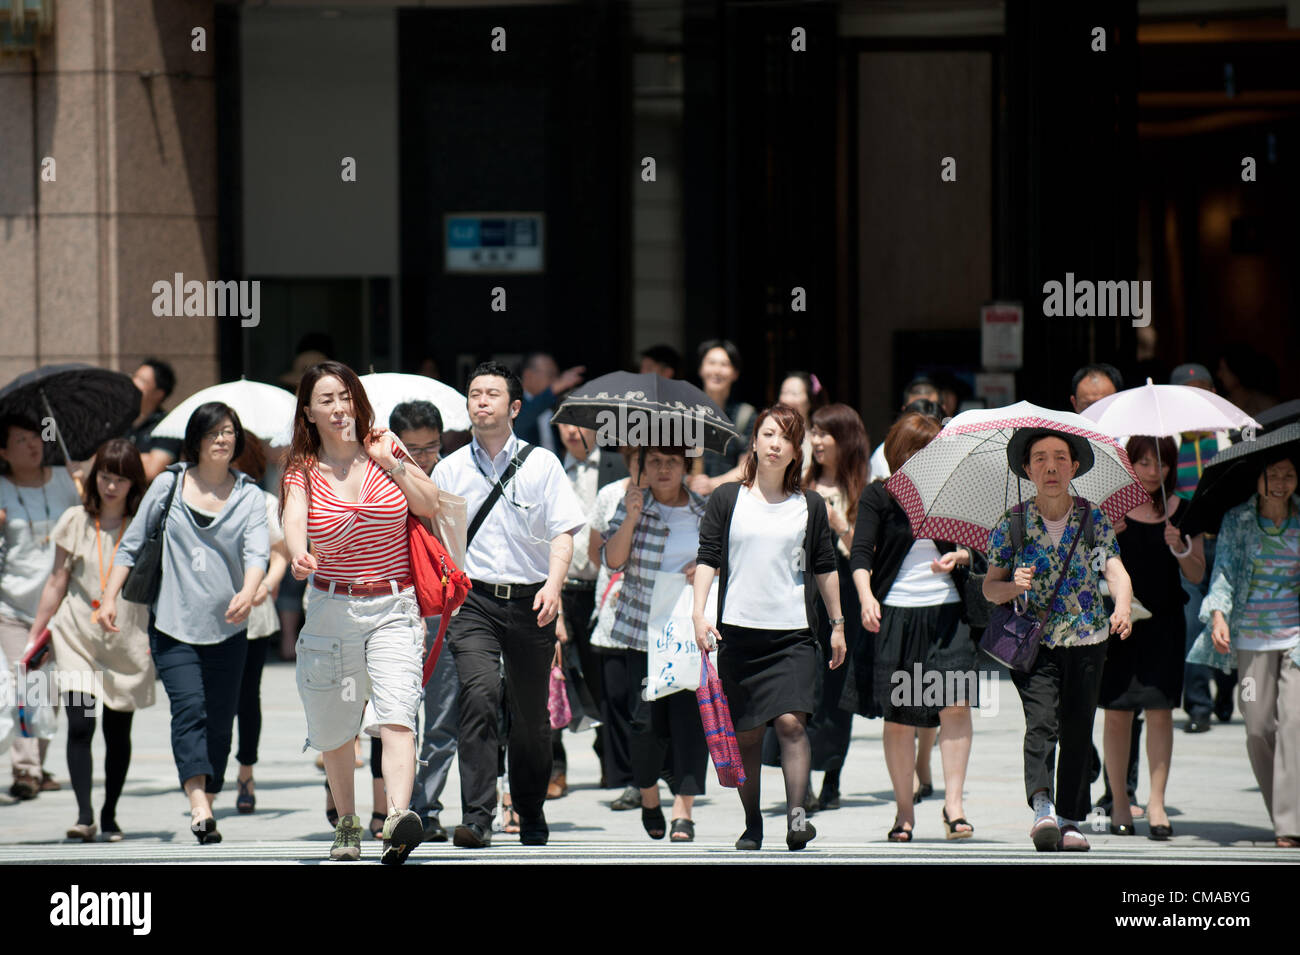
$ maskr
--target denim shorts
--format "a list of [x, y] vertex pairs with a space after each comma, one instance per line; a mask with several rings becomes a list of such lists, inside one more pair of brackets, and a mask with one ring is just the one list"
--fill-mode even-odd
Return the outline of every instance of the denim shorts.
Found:
[[327, 752], [348, 742], [361, 731], [378, 737], [380, 725], [400, 725], [415, 731], [421, 692], [424, 643], [424, 627], [413, 588], [375, 597], [348, 597], [345, 592], [331, 595], [312, 586], [308, 591], [306, 617], [297, 642], [296, 680], [306, 714], [308, 736], [304, 746]]

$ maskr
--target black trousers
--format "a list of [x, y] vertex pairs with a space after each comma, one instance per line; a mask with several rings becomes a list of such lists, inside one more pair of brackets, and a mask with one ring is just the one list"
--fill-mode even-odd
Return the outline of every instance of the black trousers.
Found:
[[158, 630], [151, 615], [149, 628], [150, 646], [156, 669], [170, 701], [172, 749], [182, 790], [186, 780], [195, 776], [206, 776], [205, 792], [213, 794], [221, 793], [230, 751], [248, 643], [245, 629], [213, 645], [194, 645], [183, 643]]
[[644, 651], [627, 651], [629, 655], [629, 688], [635, 689], [631, 730], [631, 752], [635, 785], [642, 789], [654, 787], [662, 777], [674, 796], [696, 796], [704, 793], [710, 759], [695, 693], [680, 691], [653, 701], [642, 700], [640, 690], [648, 672], [648, 654]]
[[239, 744], [236, 757], [239, 764], [251, 766], [257, 763], [262, 721], [260, 702], [260, 685], [270, 639], [270, 637], [248, 640], [245, 662], [241, 683], [237, 719]]
[[1044, 789], [1062, 817], [1077, 821], [1085, 819], [1091, 810], [1090, 787], [1092, 733], [1107, 645], [1104, 641], [1090, 646], [1067, 648], [1040, 648], [1033, 670], [1027, 674], [1012, 672], [1012, 679], [1021, 697], [1026, 725], [1023, 750], [1026, 798], [1032, 808], [1033, 793]]
[[502, 695], [501, 660], [504, 664], [510, 712], [509, 771], [511, 801], [525, 823], [541, 818], [552, 767], [551, 731], [548, 707], [549, 674], [556, 643], [554, 621], [539, 629], [531, 598], [506, 601], [473, 590], [449, 625], [447, 640], [454, 657], [460, 683], [460, 735], [458, 757], [464, 822], [489, 827], [495, 811], [498, 756], [498, 711]]
[[[602, 699], [601, 710], [604, 733], [603, 768], [607, 788], [624, 788], [632, 785], [634, 781], [631, 744], [633, 715], [641, 689], [641, 680], [645, 678], [645, 653], [624, 649], [615, 650], [601, 649], [596, 652], [602, 671]], [[637, 664], [638, 654], [641, 658], [639, 670]]]

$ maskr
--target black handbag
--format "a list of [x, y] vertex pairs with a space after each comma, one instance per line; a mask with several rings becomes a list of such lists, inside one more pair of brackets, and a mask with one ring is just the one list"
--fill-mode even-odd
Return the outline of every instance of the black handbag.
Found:
[[161, 564], [166, 524], [172, 504], [180, 489], [183, 476], [183, 468], [177, 464], [165, 469], [176, 474], [174, 485], [168, 497], [160, 522], [143, 544], [122, 588], [121, 595], [124, 600], [151, 606], [159, 595], [161, 581]]

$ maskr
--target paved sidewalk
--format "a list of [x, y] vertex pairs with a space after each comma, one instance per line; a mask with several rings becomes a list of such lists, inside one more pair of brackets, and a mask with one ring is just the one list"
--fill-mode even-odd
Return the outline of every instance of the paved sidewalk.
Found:
[[[314, 767], [314, 753], [302, 753], [305, 725], [291, 664], [267, 664], [262, 687], [264, 722], [255, 814], [243, 817], [234, 810], [234, 762], [215, 810], [225, 841], [221, 846], [199, 848], [189, 831], [187, 802], [179, 790], [170, 748], [168, 706], [160, 683], [158, 704], [136, 715], [132, 766], [117, 817], [128, 838], [116, 845], [67, 843], [63, 833], [76, 819], [75, 801], [68, 782], [62, 731], [51, 744], [47, 767], [65, 788], [22, 804], [0, 796], [0, 862], [316, 862], [327, 857], [331, 836], [324, 815], [323, 773]], [[765, 849], [745, 861], [1036, 862], [1054, 859], [1034, 853], [1026, 835], [1030, 817], [1023, 795], [1021, 762], [1022, 712], [1014, 688], [1006, 678], [997, 681], [997, 713], [976, 716], [965, 806], [977, 838], [961, 842], [945, 842], [941, 826], [942, 768], [937, 748], [933, 756], [936, 793], [917, 807], [916, 841], [910, 845], [890, 845], [884, 838], [895, 814], [881, 747], [881, 721], [858, 719], [842, 782], [843, 808], [812, 817], [820, 836], [804, 853], [787, 853], [783, 840], [783, 788], [779, 769], [763, 769], [764, 805], [769, 817]], [[1148, 841], [1144, 822], [1137, 838], [1087, 832], [1095, 850], [1077, 860], [1200, 865], [1222, 862], [1300, 862], [1300, 854], [1274, 848], [1271, 826], [1248, 764], [1241, 718], [1196, 737], [1184, 733], [1178, 718], [1168, 799], [1175, 838], [1166, 844]], [[619, 793], [596, 788], [600, 773], [588, 733], [567, 735], [570, 794], [547, 804], [552, 845], [541, 849], [521, 848], [516, 838], [496, 833], [492, 848], [478, 853], [455, 850], [448, 844], [422, 846], [410, 861], [519, 862], [735, 862], [738, 856], [730, 846], [743, 826], [737, 796], [711, 782], [708, 795], [696, 801], [697, 842], [686, 846], [648, 840], [641, 827], [639, 812], [611, 812], [607, 803]], [[369, 763], [356, 774], [359, 815], [368, 820], [370, 809]], [[444, 800], [450, 807], [442, 821], [449, 826], [459, 821], [458, 774], [454, 768]], [[96, 812], [102, 797], [102, 740], [94, 746]], [[378, 842], [366, 842], [362, 858], [378, 859]], [[7, 756], [0, 758], [0, 777], [7, 785], [11, 775]], [[1099, 712], [1093, 735], [1100, 748], [1102, 720]], [[1149, 791], [1144, 762], [1139, 799]]]

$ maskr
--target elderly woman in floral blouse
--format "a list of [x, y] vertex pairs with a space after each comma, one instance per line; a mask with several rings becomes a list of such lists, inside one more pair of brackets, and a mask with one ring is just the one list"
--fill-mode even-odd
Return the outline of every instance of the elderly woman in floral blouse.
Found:
[[[1115, 532], [1100, 509], [1086, 501], [1080, 508], [1069, 493], [1069, 483], [1093, 465], [1090, 443], [1076, 435], [1044, 429], [1019, 429], [1008, 444], [1007, 457], [1012, 472], [1035, 483], [1037, 496], [1023, 505], [1023, 541], [1012, 534], [1012, 511], [1008, 511], [991, 535], [984, 595], [993, 603], [1005, 603], [1025, 593], [1032, 615], [1048, 611], [1042, 645], [1030, 673], [1011, 673], [1025, 713], [1024, 770], [1027, 798], [1035, 813], [1030, 836], [1037, 850], [1087, 851], [1090, 847], [1078, 826], [1091, 807], [1089, 791], [1092, 731], [1109, 634], [1114, 631], [1124, 640], [1131, 632], [1131, 583], [1119, 557]], [[1115, 601], [1115, 612], [1107, 618], [1099, 590], [1103, 576]], [[1078, 547], [1065, 568], [1072, 545], [1078, 536], [1092, 537], [1092, 547]], [[1067, 573], [1059, 595], [1050, 608], [1046, 606], [1061, 572]]]
[[1187, 656], [1189, 662], [1210, 665], [1226, 672], [1238, 668], [1242, 684], [1241, 708], [1246, 724], [1248, 757], [1273, 823], [1278, 848], [1300, 848], [1300, 599], [1300, 499], [1297, 495], [1297, 463], [1280, 450], [1265, 462], [1258, 479], [1257, 494], [1225, 514], [1220, 529], [1210, 590], [1201, 607], [1200, 620], [1207, 625]]

